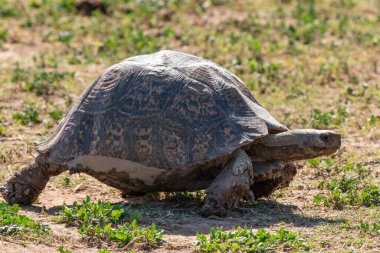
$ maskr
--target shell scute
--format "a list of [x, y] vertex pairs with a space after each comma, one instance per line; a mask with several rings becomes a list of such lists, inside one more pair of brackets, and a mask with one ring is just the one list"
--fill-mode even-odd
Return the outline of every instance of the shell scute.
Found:
[[138, 76], [137, 78], [127, 80], [120, 86], [115, 95], [114, 102], [114, 108], [125, 114], [127, 114], [133, 117], [139, 116], [142, 117], [160, 114], [168, 102], [184, 84], [182, 80], [169, 78], [174, 75], [169, 73], [161, 74], [153, 72], [149, 72], [143, 77]]
[[159, 135], [161, 139], [162, 146], [161, 151], [162, 158], [164, 159], [163, 163], [170, 168], [171, 167], [185, 167], [192, 162], [190, 162], [189, 137], [187, 129], [179, 129], [175, 127], [168, 126], [164, 126], [159, 130]]
[[181, 89], [175, 96], [167, 107], [164, 113], [164, 118], [184, 128], [195, 129], [201, 128], [222, 120], [225, 116], [223, 111], [215, 102], [213, 98], [214, 96], [213, 91], [205, 85], [197, 82], [193, 81]]

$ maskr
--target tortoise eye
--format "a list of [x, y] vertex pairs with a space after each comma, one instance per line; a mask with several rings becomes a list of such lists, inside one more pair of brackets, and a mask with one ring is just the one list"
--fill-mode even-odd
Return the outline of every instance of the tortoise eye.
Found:
[[321, 135], [321, 137], [320, 137], [322, 141], [327, 142], [329, 141], [329, 136], [327, 135]]

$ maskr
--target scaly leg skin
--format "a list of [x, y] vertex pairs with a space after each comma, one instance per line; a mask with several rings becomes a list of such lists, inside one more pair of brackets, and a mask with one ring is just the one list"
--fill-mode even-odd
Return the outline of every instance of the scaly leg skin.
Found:
[[[270, 162], [267, 166], [267, 173], [263, 173], [260, 175], [255, 175], [259, 173], [255, 170], [254, 184], [250, 187], [256, 199], [263, 197], [267, 197], [275, 191], [289, 186], [290, 183], [293, 179], [297, 172], [299, 165], [292, 162]], [[263, 164], [253, 163], [256, 168], [264, 168]]]
[[38, 197], [42, 191], [45, 187], [51, 176], [57, 175], [65, 170], [61, 167], [50, 166], [46, 161], [46, 156], [41, 154], [36, 157], [35, 162], [22, 170], [23, 171], [18, 172], [6, 182], [6, 183], [0, 190], [4, 199], [10, 204], [15, 204], [28, 205], [33, 203]]
[[214, 216], [226, 216], [229, 210], [236, 206], [242, 198], [254, 198], [253, 194], [250, 189], [250, 187], [253, 183], [253, 171], [251, 159], [249, 157], [244, 151], [239, 149], [234, 152], [234, 155], [207, 189], [207, 193], [201, 214], [204, 216], [216, 215]]

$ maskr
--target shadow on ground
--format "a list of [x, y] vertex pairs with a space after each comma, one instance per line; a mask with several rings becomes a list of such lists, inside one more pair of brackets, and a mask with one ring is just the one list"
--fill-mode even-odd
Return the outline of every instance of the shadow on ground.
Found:
[[[193, 236], [197, 233], [209, 233], [211, 227], [222, 227], [227, 230], [241, 226], [246, 226], [256, 228], [267, 228], [273, 225], [282, 224], [291, 224], [296, 227], [312, 227], [328, 223], [344, 223], [346, 220], [338, 219], [331, 219], [319, 217], [312, 217], [303, 215], [301, 210], [297, 206], [284, 204], [271, 200], [260, 200], [254, 203], [243, 203], [240, 207], [233, 210], [229, 216], [223, 218], [219, 217], [212, 217], [204, 218], [199, 213], [201, 209], [201, 202], [197, 201], [182, 201], [178, 202], [168, 201], [138, 201], [131, 201], [125, 204], [135, 216], [137, 215], [142, 223], [151, 225], [150, 224], [154, 223], [165, 230], [165, 234]], [[34, 205], [22, 207], [23, 211], [41, 213], [42, 207]], [[62, 206], [54, 206], [43, 211], [50, 215], [57, 215]]]

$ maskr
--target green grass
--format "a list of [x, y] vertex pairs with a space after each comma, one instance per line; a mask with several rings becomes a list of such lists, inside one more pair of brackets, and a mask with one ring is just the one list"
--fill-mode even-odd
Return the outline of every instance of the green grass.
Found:
[[331, 206], [336, 209], [342, 209], [346, 206], [366, 206], [364, 207], [379, 206], [380, 204], [380, 186], [370, 183], [366, 183], [364, 184], [357, 179], [353, 178], [348, 178], [344, 176], [338, 179], [334, 179], [329, 182], [321, 184], [320, 188], [324, 187], [328, 190], [328, 194], [319, 194], [314, 197], [314, 203], [318, 204], [322, 203], [326, 206]]
[[71, 225], [79, 226], [79, 233], [90, 241], [98, 241], [102, 240], [114, 242], [119, 246], [123, 246], [128, 244], [133, 241], [135, 243], [143, 243], [145, 247], [153, 247], [163, 243], [163, 230], [157, 229], [155, 224], [148, 226], [144, 226], [138, 225], [137, 219], [138, 215], [131, 212], [129, 208], [122, 204], [112, 204], [109, 202], [98, 201], [97, 203], [91, 202], [90, 197], [87, 197], [80, 206], [75, 202], [71, 208], [63, 205], [58, 217], [54, 220]]
[[34, 70], [27, 68], [22, 68], [17, 64], [14, 70], [12, 78], [12, 82], [19, 85], [22, 90], [35, 92], [37, 95], [42, 96], [53, 95], [57, 89], [62, 81], [69, 76], [73, 77], [72, 73], [59, 71], [56, 65], [54, 70]]
[[29, 123], [38, 124], [42, 122], [42, 121], [40, 118], [39, 114], [34, 107], [28, 107], [21, 113], [16, 113], [13, 115], [13, 119], [17, 121], [19, 124], [24, 125], [28, 125]]
[[314, 204], [323, 204], [328, 207], [341, 210], [346, 206], [361, 206], [365, 207], [380, 206], [380, 188], [378, 184], [373, 182], [372, 173], [362, 165], [348, 162], [343, 165], [338, 163], [330, 158], [325, 159], [319, 158], [308, 160], [308, 165], [318, 170], [325, 179], [321, 181], [318, 186], [319, 189], [325, 191], [314, 196]]
[[0, 0], [0, 17], [10, 17], [18, 15], [20, 10], [16, 8], [9, 5], [9, 1], [7, 0]]
[[5, 119], [0, 119], [0, 136], [6, 136], [6, 129], [7, 123]]
[[59, 120], [62, 119], [63, 113], [62, 111], [58, 109], [55, 109], [51, 111], [50, 110], [49, 115], [50, 117], [55, 120]]
[[296, 40], [305, 44], [309, 44], [316, 40], [317, 38], [322, 36], [326, 32], [328, 19], [327, 17], [320, 17], [320, 15], [317, 11], [316, 1], [312, 0], [307, 1], [297, 1], [297, 6], [293, 13], [293, 16], [297, 21], [295, 25], [291, 25], [284, 29], [286, 34], [289, 39], [289, 50], [294, 52], [294, 47]]
[[65, 249], [62, 245], [58, 247], [58, 252], [61, 253], [72, 253], [72, 251], [70, 250]]
[[[62, 245], [58, 247], [58, 252], [61, 253], [74, 253], [71, 250], [65, 249]], [[98, 253], [110, 253], [112, 252], [106, 249], [100, 249], [99, 248]], [[127, 251], [130, 252], [132, 251]]]
[[18, 205], [14, 205], [10, 206], [6, 202], [2, 201], [0, 203], [0, 235], [9, 236], [15, 236], [19, 237], [32, 239], [33, 238], [37, 239], [48, 235], [51, 233], [51, 229], [47, 226], [44, 226], [37, 222], [29, 218], [25, 215], [19, 215], [20, 208]]
[[328, 112], [322, 112], [322, 111], [318, 109], [314, 109], [312, 112], [311, 119], [311, 126], [314, 128], [320, 129], [324, 129], [328, 128], [332, 126], [338, 126], [343, 124], [347, 116], [347, 111], [346, 113], [345, 109], [342, 109], [338, 108], [340, 109], [330, 111]]
[[229, 231], [223, 231], [222, 228], [211, 228], [209, 238], [204, 234], [197, 234], [196, 237], [197, 242], [196, 247], [196, 251], [205, 253], [212, 252], [278, 252], [283, 251], [287, 252], [300, 251], [307, 251], [311, 248], [306, 242], [301, 239], [299, 239], [296, 233], [288, 231], [282, 228], [274, 234], [269, 232], [264, 229], [259, 229], [256, 233], [252, 230], [245, 227], [243, 228], [239, 227], [235, 230]]
[[372, 234], [376, 236], [376, 235], [380, 235], [380, 217], [378, 223], [368, 223], [361, 221], [359, 226], [361, 231], [364, 233], [367, 233]]

